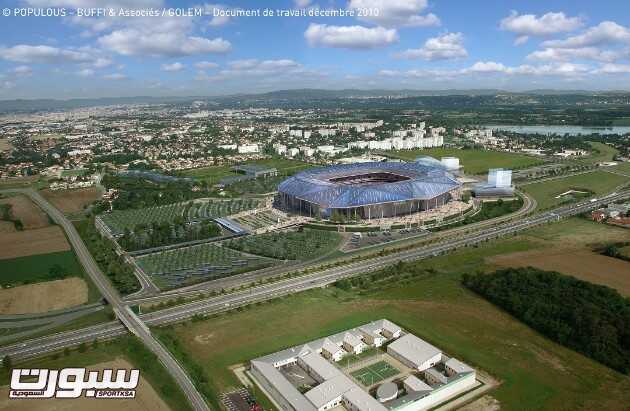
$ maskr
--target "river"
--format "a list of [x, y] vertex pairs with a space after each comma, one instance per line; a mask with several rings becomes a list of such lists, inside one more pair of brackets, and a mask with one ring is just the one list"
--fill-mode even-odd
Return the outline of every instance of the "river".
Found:
[[630, 133], [630, 126], [593, 127], [569, 125], [484, 125], [480, 127], [503, 131], [527, 134], [539, 134], [548, 135], [552, 134], [563, 135], [567, 134], [572, 135], [605, 134], [616, 134], [620, 135]]

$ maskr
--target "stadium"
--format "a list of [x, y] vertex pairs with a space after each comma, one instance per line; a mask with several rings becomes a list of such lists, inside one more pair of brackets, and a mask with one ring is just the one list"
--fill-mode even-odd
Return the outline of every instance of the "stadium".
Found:
[[440, 207], [459, 195], [461, 184], [443, 167], [417, 162], [371, 162], [331, 166], [306, 170], [291, 177], [279, 184], [277, 201], [280, 208], [311, 217], [331, 218], [336, 215], [351, 219], [370, 219], [400, 216]]

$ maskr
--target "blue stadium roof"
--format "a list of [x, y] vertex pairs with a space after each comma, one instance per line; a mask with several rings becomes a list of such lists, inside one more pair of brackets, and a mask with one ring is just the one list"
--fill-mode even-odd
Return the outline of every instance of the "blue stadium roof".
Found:
[[[279, 192], [316, 204], [323, 208], [343, 208], [356, 207], [374, 204], [414, 200], [429, 200], [459, 187], [460, 183], [452, 175], [442, 168], [419, 163], [389, 162], [371, 162], [340, 165], [311, 169], [299, 173], [282, 182], [278, 188]], [[356, 182], [342, 182], [338, 179], [357, 177], [385, 173], [393, 176], [393, 182], [383, 182], [357, 179]]]

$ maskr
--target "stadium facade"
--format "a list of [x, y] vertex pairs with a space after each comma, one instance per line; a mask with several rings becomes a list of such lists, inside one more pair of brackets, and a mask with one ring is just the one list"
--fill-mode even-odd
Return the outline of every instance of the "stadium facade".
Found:
[[419, 162], [370, 162], [329, 166], [307, 170], [290, 177], [279, 185], [277, 202], [280, 208], [313, 217], [329, 218], [335, 214], [350, 218], [372, 219], [399, 216], [440, 207], [460, 195], [461, 185], [445, 168]]

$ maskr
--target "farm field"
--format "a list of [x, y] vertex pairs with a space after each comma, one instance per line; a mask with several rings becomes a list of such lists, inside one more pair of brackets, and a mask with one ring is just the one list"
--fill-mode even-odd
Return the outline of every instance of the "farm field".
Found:
[[627, 229], [597, 223], [584, 219], [574, 218], [549, 226], [541, 227], [528, 232], [528, 238], [539, 245], [536, 249], [506, 254], [493, 257], [487, 261], [500, 268], [532, 266], [539, 269], [555, 271], [597, 284], [604, 285], [615, 289], [625, 296], [630, 296], [630, 262], [600, 254], [593, 250], [605, 243], [627, 240], [628, 236]]
[[48, 217], [44, 212], [27, 197], [23, 195], [18, 195], [0, 199], [0, 204], [11, 204], [11, 215], [12, 219], [21, 221], [25, 230], [35, 229], [49, 226], [50, 224]]
[[50, 311], [72, 307], [87, 303], [88, 299], [88, 287], [86, 283], [83, 279], [76, 277], [73, 277], [60, 280], [48, 281], [42, 283], [23, 285], [17, 287], [0, 290], [0, 315], [45, 313]]
[[478, 149], [431, 148], [433, 149], [410, 150], [387, 152], [386, 154], [408, 161], [412, 161], [419, 156], [431, 156], [439, 159], [446, 156], [453, 156], [459, 158], [460, 162], [466, 174], [486, 174], [489, 168], [501, 168], [520, 169], [542, 164], [542, 160], [527, 155]]
[[404, 265], [401, 269], [415, 266], [425, 274], [411, 280], [396, 281], [386, 280], [365, 291], [346, 291], [336, 288], [312, 290], [233, 312], [190, 323], [155, 329], [157, 333], [177, 339], [185, 351], [212, 376], [207, 385], [217, 394], [239, 383], [229, 367], [272, 352], [348, 329], [379, 318], [387, 318], [465, 362], [490, 373], [501, 381], [501, 386], [487, 394], [500, 403], [501, 409], [573, 410], [616, 409], [630, 401], [630, 377], [622, 375], [575, 352], [550, 341], [511, 316], [465, 289], [460, 283], [461, 274], [481, 269], [489, 271], [494, 269], [491, 259], [496, 256], [542, 248], [540, 237], [567, 237], [567, 243], [584, 243], [593, 232], [596, 238], [609, 237], [608, 228], [585, 226], [581, 220], [575, 219], [543, 227], [544, 231], [500, 241], [491, 241], [477, 248], [464, 249], [451, 254]]
[[367, 387], [371, 386], [379, 382], [387, 379], [398, 374], [401, 372], [385, 361], [380, 361], [368, 366], [352, 372], [351, 375], [363, 385]]
[[322, 230], [313, 230], [305, 229], [302, 231], [289, 231], [275, 232], [238, 238], [225, 242], [225, 246], [244, 252], [278, 259], [299, 260], [306, 260], [329, 253], [337, 249], [341, 242], [342, 238], [337, 232]]
[[542, 210], [551, 208], [559, 205], [565, 202], [573, 202], [569, 199], [555, 197], [570, 190], [589, 190], [596, 196], [602, 195], [611, 192], [618, 186], [625, 183], [630, 183], [630, 178], [602, 171], [595, 171], [593, 172], [552, 180], [535, 183], [522, 186], [523, 190], [534, 197], [538, 203], [538, 209]]
[[205, 281], [224, 277], [247, 271], [258, 269], [272, 265], [273, 261], [266, 258], [246, 255], [226, 247], [206, 243], [194, 246], [140, 256], [136, 260], [140, 266], [154, 281], [161, 288], [175, 288], [203, 280]]
[[8, 139], [3, 138], [1, 139], [0, 140], [0, 151], [7, 151], [11, 149], [12, 147], [8, 140]]
[[58, 278], [62, 278], [62, 276], [51, 276], [50, 271], [55, 265], [61, 267], [60, 271], [64, 277], [75, 276], [83, 276], [83, 270], [73, 251], [64, 251], [45, 254], [7, 259], [0, 260], [0, 286], [4, 288], [25, 284], [49, 280], [51, 277]]
[[0, 260], [3, 259], [21, 257], [54, 252], [67, 251], [71, 248], [66, 239], [64, 232], [57, 226], [49, 226], [43, 228], [5, 233], [0, 236]]
[[118, 411], [161, 411], [174, 410], [191, 411], [185, 396], [179, 389], [168, 373], [157, 359], [155, 355], [148, 351], [135, 337], [126, 336], [110, 341], [99, 341], [96, 348], [93, 343], [89, 344], [82, 350], [73, 350], [63, 355], [58, 354], [41, 358], [29, 360], [23, 363], [24, 368], [37, 368], [60, 369], [71, 367], [84, 367], [90, 370], [100, 370], [105, 368], [122, 369], [140, 369], [140, 377], [135, 400], [118, 399], [114, 400], [101, 400], [83, 397], [69, 400], [59, 399], [28, 401], [9, 400], [7, 391], [10, 373], [3, 372], [0, 376], [0, 396], [0, 410], [31, 411], [75, 411], [84, 410], [109, 411], [113, 407]]
[[95, 187], [86, 188], [73, 190], [62, 190], [52, 191], [48, 189], [41, 190], [41, 194], [52, 204], [61, 211], [66, 214], [75, 214], [83, 211], [86, 206], [99, 199], [100, 195]]

